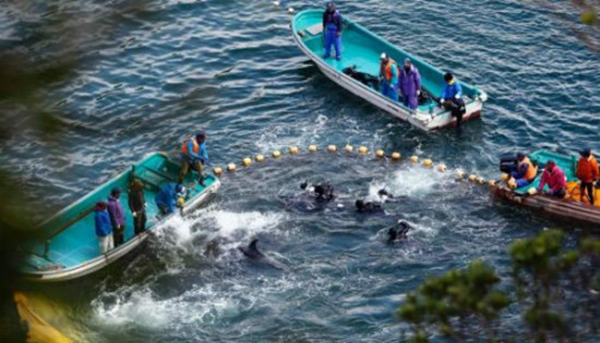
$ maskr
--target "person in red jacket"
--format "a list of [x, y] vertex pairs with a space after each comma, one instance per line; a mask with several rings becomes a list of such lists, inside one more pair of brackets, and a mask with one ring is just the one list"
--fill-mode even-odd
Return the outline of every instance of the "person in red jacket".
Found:
[[559, 198], [564, 198], [566, 191], [566, 178], [564, 173], [556, 164], [553, 160], [548, 160], [539, 185], [537, 191], [542, 192], [546, 183], [549, 188], [545, 193], [547, 195]]
[[591, 149], [585, 149], [579, 153], [581, 156], [577, 165], [577, 169], [576, 174], [580, 181], [581, 181], [580, 186], [581, 201], [583, 202], [584, 197], [586, 190], [591, 205], [595, 204], [594, 203], [594, 186], [593, 184], [596, 179], [598, 179], [598, 167], [597, 163], [591, 155]]

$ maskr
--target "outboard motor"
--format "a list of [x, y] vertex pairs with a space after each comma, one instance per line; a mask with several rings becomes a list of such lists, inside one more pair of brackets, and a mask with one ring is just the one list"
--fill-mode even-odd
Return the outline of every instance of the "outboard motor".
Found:
[[505, 155], [500, 158], [500, 170], [501, 172], [509, 174], [517, 169], [518, 162], [517, 158], [513, 155]]

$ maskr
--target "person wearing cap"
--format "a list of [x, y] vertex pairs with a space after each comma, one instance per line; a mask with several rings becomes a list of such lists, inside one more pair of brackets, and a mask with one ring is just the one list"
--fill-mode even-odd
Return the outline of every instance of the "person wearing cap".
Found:
[[594, 183], [599, 177], [598, 165], [596, 161], [591, 154], [591, 149], [587, 148], [580, 152], [581, 157], [578, 162], [576, 171], [576, 175], [579, 179], [581, 181], [580, 186], [580, 199], [583, 203], [584, 196], [587, 190], [588, 198], [592, 206], [594, 203]]
[[98, 238], [100, 251], [102, 254], [106, 253], [114, 247], [111, 222], [107, 210], [107, 203], [102, 201], [97, 202], [94, 208], [95, 231]]
[[323, 20], [322, 20], [325, 50], [324, 58], [329, 58], [331, 55], [332, 44], [335, 49], [336, 60], [340, 61], [342, 54], [341, 52], [342, 48], [341, 36], [342, 30], [342, 17], [339, 11], [335, 9], [335, 6], [333, 2], [328, 2], [325, 10], [323, 14]]
[[556, 164], [553, 160], [548, 160], [539, 185], [538, 188], [538, 192], [542, 193], [546, 184], [549, 189], [544, 193], [547, 195], [563, 199], [566, 194], [566, 178], [564, 173]]
[[462, 88], [460, 84], [452, 74], [448, 72], [444, 76], [444, 84], [443, 91], [439, 99], [440, 105], [444, 107], [446, 110], [450, 110], [453, 117], [456, 117], [457, 121], [457, 125], [459, 128], [462, 121], [462, 115], [466, 112], [465, 103], [462, 97]]
[[113, 188], [108, 198], [108, 211], [113, 231], [113, 238], [114, 246], [117, 247], [124, 243], [125, 217], [123, 209], [119, 199], [122, 191], [118, 188]]
[[400, 71], [399, 80], [399, 87], [402, 98], [403, 104], [407, 107], [414, 110], [418, 107], [418, 97], [420, 93], [421, 85], [421, 79], [420, 74], [417, 68], [411, 63], [410, 59], [405, 58], [403, 67]]
[[398, 100], [398, 68], [396, 62], [392, 59], [384, 52], [380, 57], [380, 68], [381, 90], [382, 94], [387, 97], [397, 102]]
[[182, 184], [169, 183], [165, 183], [159, 186], [159, 189], [155, 197], [155, 202], [159, 210], [161, 215], [168, 215], [174, 213], [178, 202], [178, 198], [183, 198], [185, 195], [185, 188]]
[[145, 231], [147, 218], [145, 209], [146, 205], [145, 197], [143, 189], [144, 189], [144, 184], [139, 180], [134, 180], [131, 184], [129, 189], [128, 196], [128, 202], [129, 208], [132, 213], [133, 219], [134, 234], [137, 235]]
[[197, 171], [199, 175], [198, 182], [201, 186], [205, 187], [204, 177], [203, 173], [205, 165], [209, 163], [208, 155], [206, 149], [206, 136], [205, 132], [201, 131], [194, 136], [188, 137], [184, 142], [182, 146], [182, 158], [181, 167], [178, 179], [179, 184], [183, 183], [184, 178], [191, 168]]
[[537, 174], [537, 170], [526, 155], [520, 152], [517, 155], [517, 165], [516, 170], [509, 174], [516, 180], [516, 187], [519, 188], [526, 186], [533, 182]]

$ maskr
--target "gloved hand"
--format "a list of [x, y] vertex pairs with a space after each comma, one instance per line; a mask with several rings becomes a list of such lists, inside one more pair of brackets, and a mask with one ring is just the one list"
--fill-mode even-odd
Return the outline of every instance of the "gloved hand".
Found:
[[444, 99], [440, 99], [440, 105], [443, 105], [445, 101]]
[[418, 89], [416, 93], [418, 97], [421, 93], [420, 90], [419, 91]]
[[135, 212], [136, 211], [132, 212], [132, 215], [134, 218], [137, 217], [137, 213]]
[[460, 95], [458, 93], [456, 96], [455, 94], [455, 99], [458, 99], [456, 100], [460, 99]]

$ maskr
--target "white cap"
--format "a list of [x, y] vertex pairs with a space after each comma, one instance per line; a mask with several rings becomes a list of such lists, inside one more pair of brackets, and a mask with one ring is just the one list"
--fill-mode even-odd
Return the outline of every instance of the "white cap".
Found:
[[382, 59], [386, 59], [387, 58], [387, 54], [384, 52], [383, 52], [380, 57]]

